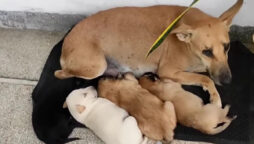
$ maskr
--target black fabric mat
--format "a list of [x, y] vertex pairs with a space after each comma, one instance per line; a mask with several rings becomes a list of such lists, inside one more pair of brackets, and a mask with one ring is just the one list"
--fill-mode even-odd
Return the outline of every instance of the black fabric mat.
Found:
[[[211, 136], [203, 134], [193, 129], [184, 127], [179, 125], [175, 131], [175, 139], [198, 141], [203, 141], [216, 143], [221, 144], [240, 144], [251, 143], [250, 139], [251, 132], [254, 133], [252, 122], [254, 117], [253, 112], [251, 114], [251, 107], [254, 111], [253, 99], [251, 99], [254, 95], [253, 91], [254, 87], [254, 56], [248, 51], [246, 47], [239, 42], [231, 42], [231, 48], [229, 52], [229, 61], [233, 77], [232, 83], [229, 85], [221, 87], [218, 87], [218, 90], [221, 95], [222, 99], [224, 105], [229, 103], [232, 107], [230, 113], [231, 115], [235, 114], [239, 117], [231, 123], [232, 124], [223, 132], [217, 135]], [[33, 101], [34, 105], [34, 112], [38, 111], [39, 104], [49, 104], [48, 101], [51, 101], [51, 102], [52, 105], [56, 104], [58, 108], [62, 107], [62, 104], [69, 92], [80, 87], [89, 85], [95, 85], [95, 81], [89, 82], [74, 78], [63, 80], [59, 80], [55, 78], [53, 74], [55, 70], [60, 69], [59, 58], [60, 58], [62, 41], [60, 41], [52, 50], [49, 56], [45, 65], [39, 81], [32, 94]], [[43, 125], [47, 119], [47, 114], [51, 112], [51, 116], [60, 114], [67, 118], [71, 116], [67, 111], [47, 109], [43, 109], [44, 114], [40, 117], [34, 118], [33, 114], [33, 126]], [[192, 92], [201, 96], [207, 102], [208, 98], [208, 94], [202, 91], [201, 87], [196, 87], [184, 86], [184, 88]], [[49, 138], [46, 134], [39, 138], [42, 140]], [[50, 100], [55, 98], [51, 98], [57, 96], [60, 98], [55, 101]], [[67, 137], [69, 133], [73, 130], [66, 132], [68, 134], [60, 137]], [[54, 121], [54, 125], [58, 125], [58, 121]], [[56, 120], [53, 117], [52, 120]], [[36, 134], [38, 135], [38, 131]]]
[[[231, 69], [232, 75], [232, 80], [231, 84], [222, 86], [216, 86], [219, 92], [224, 106], [226, 104], [231, 104], [231, 107], [229, 115], [237, 115], [238, 117], [231, 124], [226, 130], [219, 134], [212, 136], [206, 135], [199, 132], [190, 128], [182, 126], [178, 126], [176, 130], [176, 134], [175, 138], [184, 140], [203, 141], [211, 142], [215, 143], [228, 144], [241, 143], [245, 144], [251, 143], [250, 138], [251, 132], [254, 132], [254, 130], [251, 126], [253, 121], [251, 121], [251, 108], [253, 109], [254, 105], [253, 102], [254, 92], [253, 94], [254, 84], [254, 55], [243, 45], [239, 42], [231, 42], [231, 48], [229, 52], [229, 64]], [[207, 103], [209, 97], [208, 93], [203, 91], [201, 87], [187, 86], [183, 86], [184, 89], [194, 93], [198, 95]]]

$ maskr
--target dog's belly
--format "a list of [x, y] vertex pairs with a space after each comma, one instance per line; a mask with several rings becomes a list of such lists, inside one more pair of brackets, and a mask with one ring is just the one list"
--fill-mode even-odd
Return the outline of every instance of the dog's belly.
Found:
[[107, 69], [103, 75], [117, 76], [119, 73], [123, 73], [130, 72], [134, 73], [135, 76], [140, 76], [146, 72], [154, 72], [154, 74], [157, 70], [157, 66], [153, 64], [147, 63], [140, 63], [138, 62], [133, 65], [132, 66], [127, 63], [122, 63], [112, 58], [108, 57], [106, 57], [107, 63]]

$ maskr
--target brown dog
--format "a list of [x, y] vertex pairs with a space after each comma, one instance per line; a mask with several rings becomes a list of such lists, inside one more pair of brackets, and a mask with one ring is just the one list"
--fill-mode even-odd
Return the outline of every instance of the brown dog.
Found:
[[149, 138], [155, 140], [162, 140], [169, 141], [173, 140], [174, 130], [176, 126], [176, 119], [174, 105], [170, 102], [163, 102], [158, 98], [150, 93], [145, 89], [142, 88], [138, 83], [137, 79], [131, 74], [125, 74], [123, 79], [110, 79], [108, 78], [99, 80], [98, 90], [99, 96], [103, 97], [108, 99], [120, 107], [124, 109], [131, 115], [136, 118], [139, 127], [142, 133]]
[[181, 20], [175, 28], [159, 48], [147, 59], [144, 58], [149, 48], [156, 39], [169, 24], [174, 19], [187, 7], [175, 6], [130, 7], [116, 8], [100, 12], [85, 19], [76, 25], [67, 36], [64, 41], [61, 58], [60, 62], [62, 69], [55, 72], [55, 76], [61, 79], [72, 77], [78, 77], [86, 79], [92, 79], [97, 77], [106, 72], [112, 75], [121, 72], [132, 71], [137, 77], [148, 71], [157, 72], [161, 78], [169, 78], [182, 84], [191, 85], [199, 85], [208, 90], [211, 96], [211, 102], [221, 106], [221, 100], [213, 81], [208, 77], [193, 72], [201, 72], [208, 71], [212, 79], [218, 84], [231, 82], [231, 73], [227, 61], [227, 55], [229, 48], [229, 38], [228, 33], [231, 21], [242, 5], [243, 0], [238, 0], [236, 4], [217, 18], [208, 15], [196, 8], [192, 8]]
[[[194, 128], [204, 133], [212, 135], [219, 133], [226, 129], [230, 124], [235, 117], [231, 118], [227, 117], [229, 109], [229, 104], [223, 109], [219, 107], [214, 104], [208, 104], [204, 105], [202, 99], [195, 95], [182, 89], [181, 85], [168, 79], [166, 80], [161, 80], [153, 74], [148, 74], [141, 77], [139, 81], [140, 85], [144, 88], [148, 90], [153, 94], [157, 96], [162, 100], [167, 101], [171, 101], [174, 105], [176, 113], [177, 121], [181, 124], [185, 126]], [[223, 125], [219, 126], [217, 125], [223, 123]]]

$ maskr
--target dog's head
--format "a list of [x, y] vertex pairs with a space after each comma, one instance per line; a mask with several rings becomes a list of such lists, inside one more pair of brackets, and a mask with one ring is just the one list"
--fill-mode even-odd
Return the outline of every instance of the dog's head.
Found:
[[[191, 51], [195, 53], [199, 57], [209, 73], [211, 77], [215, 82], [216, 84], [229, 83], [231, 82], [231, 72], [227, 61], [228, 57], [228, 52], [230, 47], [229, 43], [230, 43], [229, 35], [228, 34], [231, 22], [233, 18], [239, 10], [243, 4], [243, 0], [238, 0], [236, 4], [234, 5], [228, 10], [222, 14], [219, 18], [209, 17], [204, 19], [202, 14], [198, 16], [194, 19], [189, 19], [187, 23], [184, 21], [177, 26], [172, 32], [173, 35], [174, 33], [179, 40], [184, 42], [187, 44]], [[190, 14], [195, 15], [197, 9], [189, 13]]]
[[78, 89], [71, 92], [66, 99], [66, 101], [63, 106], [63, 108], [69, 107], [68, 108], [69, 110], [72, 115], [77, 121], [82, 122], [82, 121], [85, 116], [86, 109], [91, 106], [91, 104], [97, 100], [97, 92], [94, 87], [90, 86], [90, 87]]
[[138, 83], [137, 79], [135, 77], [132, 73], [127, 73], [123, 75], [121, 74], [116, 77], [104, 77], [99, 80], [98, 88], [98, 92], [100, 96], [111, 100], [111, 101], [116, 102], [118, 101], [117, 94], [118, 96], [120, 92], [126, 90], [126, 89], [130, 89], [130, 91], [136, 88], [141, 87]]

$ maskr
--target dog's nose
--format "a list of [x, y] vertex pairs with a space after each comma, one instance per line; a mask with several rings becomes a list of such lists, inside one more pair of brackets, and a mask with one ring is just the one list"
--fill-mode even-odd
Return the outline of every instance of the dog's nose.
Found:
[[231, 72], [227, 70], [226, 72], [222, 72], [219, 77], [221, 83], [223, 84], [227, 84], [231, 83], [232, 79]]

